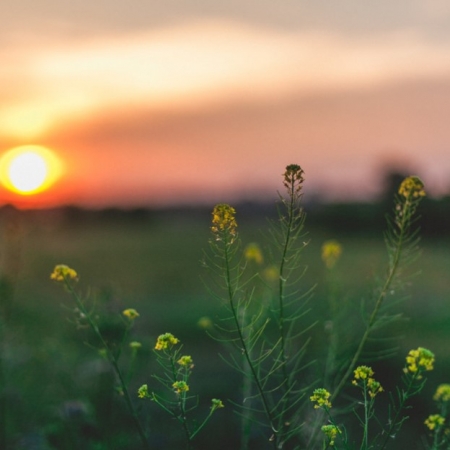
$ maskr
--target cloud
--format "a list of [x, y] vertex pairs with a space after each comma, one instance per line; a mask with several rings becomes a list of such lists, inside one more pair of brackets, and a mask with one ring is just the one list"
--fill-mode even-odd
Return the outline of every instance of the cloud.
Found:
[[199, 21], [125, 36], [50, 43], [34, 48], [22, 47], [19, 52], [3, 51], [7, 66], [0, 69], [0, 95], [5, 99], [0, 108], [0, 134], [27, 137], [39, 136], [63, 121], [75, 120], [112, 108], [126, 108], [145, 105], [155, 109], [196, 109], [237, 100], [249, 101], [274, 99], [280, 96], [299, 95], [312, 95], [343, 90], [371, 89], [378, 85], [419, 78], [439, 77], [450, 73], [449, 47], [429, 42], [413, 32], [390, 33], [384, 36], [357, 39], [321, 32], [294, 32], [254, 27], [235, 22], [221, 21]]

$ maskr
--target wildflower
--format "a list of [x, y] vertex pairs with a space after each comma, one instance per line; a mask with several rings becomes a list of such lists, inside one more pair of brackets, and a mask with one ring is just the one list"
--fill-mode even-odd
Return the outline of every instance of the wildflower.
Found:
[[189, 387], [187, 383], [184, 381], [177, 381], [173, 383], [172, 386], [177, 394], [181, 394], [181, 393], [189, 391]]
[[136, 350], [142, 347], [142, 344], [141, 343], [136, 341], [131, 341], [129, 345], [131, 349], [135, 351]]
[[301, 190], [302, 184], [304, 180], [303, 176], [304, 172], [298, 164], [292, 164], [287, 166], [285, 171], [283, 175], [284, 177], [284, 185], [289, 192], [295, 191], [297, 194]]
[[211, 400], [212, 404], [211, 409], [213, 413], [216, 409], [223, 408], [224, 408], [224, 406], [223, 402], [219, 399], [212, 398], [214, 399]]
[[[433, 366], [435, 358], [434, 354], [430, 350], [420, 347], [415, 350], [411, 350], [406, 358], [407, 366], [404, 370], [405, 373], [415, 373], [419, 372], [429, 371], [433, 370]], [[421, 378], [420, 374], [417, 378]]]
[[322, 258], [327, 268], [331, 269], [336, 263], [340, 256], [342, 252], [342, 246], [338, 241], [334, 240], [327, 240], [322, 246]]
[[356, 380], [362, 379], [363, 380], [368, 379], [368, 378], [373, 376], [374, 374], [373, 369], [367, 366], [358, 366], [354, 371], [355, 381], [354, 379], [353, 384], [357, 384]]
[[333, 425], [325, 425], [321, 427], [321, 430], [326, 436], [329, 440], [329, 446], [334, 446], [334, 442], [337, 436], [337, 435], [341, 433], [340, 429], [337, 426]]
[[126, 309], [121, 313], [125, 316], [131, 321], [135, 320], [138, 316], [139, 318], [139, 314], [135, 309], [129, 308], [130, 309]]
[[313, 391], [313, 395], [309, 397], [312, 402], [316, 402], [315, 408], [317, 409], [322, 407], [327, 408], [331, 408], [331, 403], [329, 399], [331, 395], [326, 389], [322, 388], [318, 388]]
[[211, 228], [212, 232], [216, 235], [216, 240], [222, 240], [221, 233], [231, 237], [229, 242], [231, 245], [234, 241], [237, 234], [236, 227], [237, 229], [237, 223], [235, 219], [235, 214], [236, 212], [234, 208], [227, 204], [219, 204], [214, 207], [212, 214], [213, 217], [212, 222], [213, 226]]
[[352, 382], [355, 386], [359, 386], [359, 381], [362, 380], [363, 386], [367, 386], [369, 395], [372, 399], [379, 393], [384, 391], [384, 390], [380, 383], [373, 378], [374, 372], [371, 367], [365, 366], [358, 366], [354, 371], [354, 379]]
[[443, 384], [439, 385], [433, 397], [434, 400], [439, 401], [446, 402], [450, 401], [450, 384]]
[[425, 420], [424, 424], [432, 431], [436, 428], [437, 428], [441, 427], [444, 423], [445, 422], [445, 418], [438, 414], [433, 414], [435, 415], [431, 415]]
[[192, 368], [194, 367], [193, 361], [191, 356], [185, 355], [187, 356], [183, 356], [176, 362], [183, 367], [187, 367]]
[[252, 261], [258, 264], [262, 264], [263, 262], [263, 256], [260, 248], [258, 244], [254, 243], [248, 244], [244, 251], [244, 255], [247, 261]]
[[141, 398], [149, 398], [150, 396], [148, 391], [148, 387], [146, 383], [139, 388], [137, 392], [138, 392], [138, 397]]
[[369, 395], [372, 399], [373, 398], [379, 393], [384, 391], [383, 387], [381, 386], [380, 382], [379, 382], [372, 378], [369, 378], [367, 383]]
[[279, 279], [279, 272], [278, 268], [274, 265], [271, 265], [264, 270], [263, 275], [267, 282], [273, 282]]
[[50, 276], [51, 279], [57, 281], [62, 281], [71, 280], [78, 281], [78, 275], [76, 271], [68, 266], [63, 264], [59, 264], [61, 265], [56, 265], [51, 275]]
[[166, 333], [161, 335], [157, 338], [157, 342], [155, 346], [155, 350], [165, 350], [179, 343], [179, 339], [175, 338], [172, 333]]
[[424, 197], [426, 194], [424, 189], [424, 185], [420, 178], [416, 176], [410, 176], [405, 178], [401, 184], [398, 193], [402, 196], [406, 198], [415, 198]]
[[197, 322], [197, 326], [203, 329], [210, 329], [213, 327], [213, 323], [212, 321], [209, 317], [205, 316], [202, 316]]

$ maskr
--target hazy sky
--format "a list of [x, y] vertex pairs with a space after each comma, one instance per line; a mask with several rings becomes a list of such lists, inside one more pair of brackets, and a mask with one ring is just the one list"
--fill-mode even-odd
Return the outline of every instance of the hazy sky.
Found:
[[377, 191], [382, 169], [393, 164], [420, 174], [433, 193], [450, 192], [450, 125], [450, 2], [446, 0], [379, 0], [365, 3], [358, 0], [261, 1], [173, 0], [160, 1], [78, 0], [5, 0], [0, 3], [0, 146], [0, 153], [22, 144], [41, 144], [54, 150], [66, 162], [66, 176], [41, 201], [64, 202], [94, 205], [152, 204], [209, 199], [231, 201], [239, 193], [247, 197], [267, 194], [281, 186], [281, 174], [288, 163], [298, 163], [305, 169], [309, 192], [319, 190], [329, 197], [349, 196], [357, 197]]

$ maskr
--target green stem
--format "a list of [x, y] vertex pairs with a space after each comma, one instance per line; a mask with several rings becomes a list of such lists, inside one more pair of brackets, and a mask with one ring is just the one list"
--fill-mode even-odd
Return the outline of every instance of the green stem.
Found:
[[396, 411], [394, 418], [390, 421], [390, 425], [387, 432], [385, 433], [385, 437], [381, 445], [380, 450], [383, 450], [386, 446], [391, 436], [391, 434], [395, 429], [400, 414], [404, 407], [406, 401], [409, 397], [409, 393], [415, 382], [418, 378], [419, 372], [415, 372], [410, 378], [406, 391], [403, 391], [401, 396], [399, 405]]
[[126, 404], [132, 416], [135, 425], [145, 450], [150, 450], [151, 448], [139, 419], [136, 411], [131, 399], [126, 381], [123, 376], [119, 366], [117, 357], [113, 353], [104, 339], [96, 323], [92, 320], [91, 315], [86, 309], [81, 299], [68, 280], [65, 278], [65, 285], [75, 300], [77, 306], [82, 313], [83, 314], [107, 353], [110, 362], [119, 380]]
[[355, 353], [343, 377], [332, 395], [332, 398], [336, 398], [339, 394], [350, 377], [355, 366], [358, 361], [361, 354], [371, 332], [373, 326], [376, 321], [378, 314], [398, 268], [402, 253], [402, 249], [406, 234], [407, 213], [408, 202], [405, 202], [401, 215], [401, 223], [398, 225], [400, 233], [397, 240], [394, 255], [389, 270], [388, 275], [384, 284], [376, 301], [375, 306], [369, 319], [366, 329]]
[[257, 373], [250, 357], [249, 351], [239, 323], [238, 315], [234, 303], [234, 293], [231, 280], [230, 257], [228, 240], [225, 240], [224, 256], [226, 276], [225, 277], [229, 300], [229, 302], [238, 335], [239, 341], [241, 345], [245, 360], [246, 360], [249, 366], [253, 380], [254, 380], [263, 405], [263, 407], [271, 428], [274, 434], [274, 438], [272, 441], [274, 449], [278, 449], [278, 432], [274, 425], [272, 415], [262, 386]]

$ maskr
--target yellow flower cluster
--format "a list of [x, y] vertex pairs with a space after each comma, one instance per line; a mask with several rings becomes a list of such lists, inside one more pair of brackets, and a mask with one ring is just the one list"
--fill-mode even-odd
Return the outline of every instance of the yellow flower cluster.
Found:
[[414, 373], [419, 372], [429, 371], [433, 370], [433, 365], [435, 360], [435, 356], [430, 350], [420, 347], [415, 350], [410, 351], [406, 358], [407, 367], [404, 369], [405, 373]]
[[325, 242], [322, 246], [322, 252], [321, 256], [327, 268], [332, 268], [336, 263], [340, 256], [342, 252], [342, 246], [338, 241], [334, 240], [330, 240]]
[[157, 342], [155, 346], [155, 350], [165, 350], [179, 343], [179, 339], [175, 338], [172, 333], [166, 333], [161, 335], [157, 338]]
[[427, 427], [432, 431], [436, 428], [438, 428], [442, 426], [445, 422], [445, 418], [438, 414], [433, 414], [435, 415], [430, 415], [424, 422]]
[[139, 313], [134, 309], [130, 308], [123, 310], [122, 314], [132, 321], [139, 317]]
[[220, 408], [224, 408], [224, 406], [223, 402], [219, 399], [212, 398], [214, 399], [211, 400], [212, 404], [211, 408], [212, 412]]
[[216, 236], [216, 240], [222, 240], [221, 234], [225, 234], [230, 237], [229, 244], [233, 243], [235, 238], [237, 234], [237, 223], [235, 217], [236, 212], [234, 208], [227, 204], [219, 204], [214, 207], [212, 214], [213, 217], [211, 230]]
[[424, 185], [420, 178], [416, 176], [411, 176], [404, 179], [399, 188], [398, 193], [402, 196], [406, 198], [417, 198], [427, 196], [424, 189]]
[[337, 436], [337, 435], [341, 433], [340, 429], [337, 426], [333, 425], [325, 425], [321, 427], [321, 430], [329, 440], [328, 446], [334, 446], [335, 440]]
[[187, 356], [182, 356], [177, 362], [180, 366], [185, 367], [193, 368], [194, 367], [193, 360], [191, 356], [185, 355]]
[[260, 248], [258, 244], [254, 243], [249, 243], [246, 247], [244, 251], [244, 255], [246, 260], [248, 261], [252, 261], [259, 265], [263, 263], [263, 255]]
[[177, 394], [181, 394], [181, 393], [189, 391], [189, 387], [187, 383], [184, 381], [177, 381], [173, 383], [172, 386]]
[[437, 401], [446, 402], [450, 401], [450, 384], [443, 384], [439, 385], [433, 397], [433, 399]]
[[326, 408], [330, 408], [332, 407], [331, 403], [329, 399], [331, 395], [326, 389], [322, 388], [318, 388], [313, 391], [313, 395], [309, 397], [311, 401], [316, 403], [317, 404], [313, 407], [317, 409], [322, 407]]
[[374, 372], [371, 367], [365, 366], [358, 366], [354, 371], [354, 379], [352, 382], [355, 386], [359, 386], [359, 381], [362, 380], [363, 385], [367, 386], [369, 395], [372, 399], [379, 393], [384, 391], [384, 390], [380, 383], [373, 378]]
[[63, 264], [59, 264], [61, 265], [56, 265], [51, 275], [50, 274], [50, 279], [57, 281], [61, 281], [70, 280], [78, 281], [78, 275], [76, 271], [68, 266]]
[[137, 392], [138, 392], [138, 397], [141, 398], [149, 398], [150, 396], [148, 391], [148, 387], [146, 383], [139, 388]]

